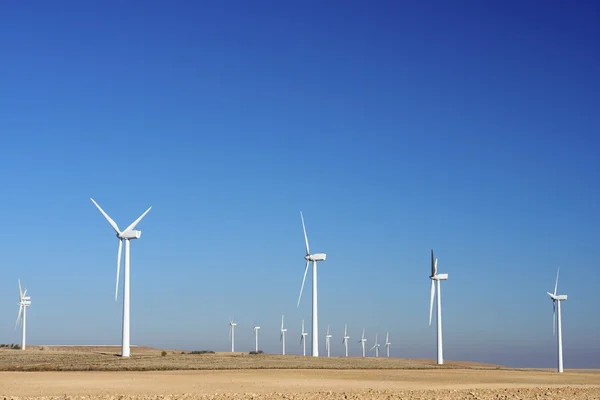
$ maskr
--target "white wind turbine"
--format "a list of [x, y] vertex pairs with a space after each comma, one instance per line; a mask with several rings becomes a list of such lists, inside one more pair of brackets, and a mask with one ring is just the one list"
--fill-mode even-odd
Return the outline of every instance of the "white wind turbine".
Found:
[[234, 352], [235, 350], [235, 326], [237, 326], [237, 325], [231, 317], [229, 320], [229, 338], [231, 341], [231, 352]]
[[313, 262], [312, 309], [312, 356], [317, 358], [319, 354], [318, 343], [318, 317], [317, 294], [317, 261], [326, 261], [326, 254], [324, 253], [310, 254], [309, 245], [302, 212], [301, 211], [301, 216], [304, 234], [306, 251], [305, 260], [306, 258], [306, 264], [305, 271], [297, 306], [299, 306], [302, 295], [304, 285], [308, 270], [309, 265], [311, 261]]
[[255, 337], [255, 350], [258, 354], [259, 349], [258, 340], [258, 331], [260, 330], [260, 326], [256, 326], [252, 329], [254, 329]]
[[371, 350], [375, 349], [376, 357], [380, 356], [379, 355], [379, 350], [380, 344], [378, 342], [378, 333], [376, 333], [375, 343], [374, 346], [368, 351], [373, 351]]
[[121, 257], [123, 240], [125, 243], [125, 259], [124, 272], [123, 305], [122, 343], [122, 348], [121, 357], [130, 357], [130, 240], [139, 239], [141, 236], [141, 231], [135, 229], [136, 226], [151, 209], [153, 207], [149, 207], [143, 214], [124, 230], [120, 231], [117, 225], [91, 197], [91, 200], [116, 232], [116, 235], [119, 240], [117, 267], [116, 285], [115, 292], [115, 302], [117, 299]]
[[329, 324], [327, 328], [326, 339], [326, 345], [327, 357], [331, 357], [330, 356], [331, 345], [330, 340], [332, 336], [330, 333], [330, 329]]
[[557, 269], [557, 274], [555, 286], [554, 293], [546, 292], [551, 298], [553, 302], [553, 334], [557, 329], [558, 333], [557, 337], [558, 355], [558, 372], [561, 373], [563, 372], [563, 362], [562, 339], [562, 333], [561, 310], [561, 301], [567, 300], [568, 295], [557, 295], [558, 278], [559, 274], [559, 269]]
[[18, 280], [19, 292], [19, 303], [18, 301], [19, 309], [18, 314], [15, 326], [15, 330], [20, 322], [22, 322], [22, 337], [21, 350], [26, 350], [26, 310], [31, 304], [31, 296], [26, 296], [27, 290], [23, 291], [21, 287], [20, 280]]
[[391, 342], [389, 342], [389, 332], [387, 332], [386, 335], [386, 340], [385, 344], [387, 351], [387, 356], [389, 359], [390, 355], [390, 350]]
[[303, 347], [303, 356], [306, 356], [306, 337], [308, 334], [309, 333], [305, 332], [304, 325], [304, 320], [302, 320], [302, 328], [301, 339], [301, 343]]
[[284, 328], [284, 316], [282, 315], [281, 327], [281, 331], [280, 340], [282, 343], [282, 355], [285, 355], [285, 335], [287, 331], [288, 330]]
[[367, 339], [365, 337], [365, 330], [363, 327], [362, 338], [357, 342], [361, 343], [362, 349], [362, 355], [363, 359], [366, 355], [365, 350], [365, 343]]
[[350, 338], [347, 333], [347, 323], [345, 326], [343, 341], [343, 343], [345, 347], [345, 356], [348, 357], [348, 341]]
[[448, 274], [437, 274], [437, 259], [435, 258], [433, 250], [431, 250], [431, 275], [430, 277], [431, 281], [430, 304], [429, 326], [431, 325], [434, 299], [437, 287], [437, 360], [437, 364], [442, 365], [443, 363], [443, 353], [442, 330], [441, 298], [441, 286], [440, 281], [448, 279]]

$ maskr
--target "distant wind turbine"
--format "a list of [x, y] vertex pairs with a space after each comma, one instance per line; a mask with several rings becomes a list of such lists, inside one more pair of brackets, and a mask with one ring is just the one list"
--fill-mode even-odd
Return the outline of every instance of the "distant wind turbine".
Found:
[[363, 359], [366, 355], [365, 350], [365, 343], [367, 339], [365, 337], [365, 330], [363, 327], [362, 338], [357, 342], [361, 343], [362, 349], [362, 355]]
[[327, 357], [331, 357], [330, 356], [331, 345], [330, 340], [332, 336], [330, 333], [330, 329], [329, 324], [327, 328], [326, 339], [326, 345]]
[[385, 344], [387, 351], [387, 356], [389, 359], [390, 355], [390, 350], [391, 342], [389, 342], [389, 332], [387, 332], [386, 335], [386, 340]]
[[256, 326], [252, 329], [254, 329], [255, 337], [255, 351], [257, 352], [259, 351], [258, 338], [258, 331], [260, 330], [260, 326]]
[[555, 284], [554, 293], [546, 292], [551, 298], [553, 302], [553, 335], [557, 329], [558, 335], [557, 334], [558, 357], [558, 372], [561, 373], [563, 372], [563, 360], [562, 337], [561, 307], [561, 301], [566, 301], [568, 297], [567, 295], [557, 295], [557, 290], [559, 273], [559, 269], [557, 269], [556, 283]]
[[443, 352], [442, 329], [441, 297], [441, 288], [440, 281], [448, 279], [448, 274], [437, 274], [437, 258], [435, 258], [433, 250], [431, 250], [431, 277], [430, 306], [429, 325], [431, 325], [434, 299], [437, 287], [437, 360], [437, 364], [442, 365], [443, 363]]
[[19, 292], [19, 303], [18, 301], [19, 309], [17, 319], [15, 325], [15, 330], [20, 322], [22, 322], [22, 335], [21, 350], [26, 350], [26, 310], [31, 304], [31, 296], [26, 296], [27, 290], [26, 288], [24, 292], [21, 287], [20, 280], [18, 280]]
[[299, 306], [301, 299], [304, 285], [308, 270], [309, 265], [312, 260], [313, 266], [312, 305], [312, 356], [317, 358], [319, 354], [318, 343], [318, 316], [317, 293], [317, 261], [326, 261], [326, 254], [324, 253], [311, 254], [310, 252], [308, 240], [302, 212], [301, 213], [301, 217], [303, 228], [305, 241], [306, 253], [305, 257], [306, 263], [305, 271], [297, 306]]
[[303, 356], [306, 356], [306, 337], [308, 334], [309, 333], [305, 332], [304, 325], [304, 320], [302, 320], [302, 327], [301, 340], [300, 340], [303, 347]]
[[350, 338], [347, 333], [347, 323], [345, 326], [343, 341], [343, 343], [345, 347], [345, 356], [348, 357], [348, 341]]
[[124, 278], [123, 313], [122, 338], [122, 348], [121, 357], [130, 357], [130, 240], [139, 239], [141, 236], [141, 231], [135, 229], [136, 226], [151, 209], [150, 207], [137, 219], [122, 232], [117, 225], [91, 197], [91, 200], [116, 232], [116, 235], [119, 240], [117, 267], [116, 285], [115, 294], [115, 302], [117, 298], [122, 246], [124, 240], [125, 242], [125, 255]]
[[284, 317], [282, 314], [281, 327], [281, 333], [280, 340], [282, 343], [282, 355], [285, 355], [285, 335], [287, 331], [288, 330], [284, 328]]
[[229, 338], [231, 342], [231, 352], [234, 352], [235, 350], [235, 326], [237, 326], [237, 322], [236, 324], [233, 319], [230, 316], [229, 323]]
[[369, 350], [372, 351], [374, 349], [375, 349], [376, 357], [380, 356], [379, 355], [379, 350], [380, 344], [378, 342], [378, 333], [376, 333], [375, 343], [373, 347]]

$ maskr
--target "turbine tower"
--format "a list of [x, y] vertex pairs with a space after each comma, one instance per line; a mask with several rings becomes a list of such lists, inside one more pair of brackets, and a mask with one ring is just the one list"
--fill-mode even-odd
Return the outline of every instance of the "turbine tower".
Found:
[[130, 357], [130, 240], [139, 239], [141, 236], [141, 231], [135, 229], [136, 226], [151, 209], [150, 207], [137, 219], [123, 231], [120, 231], [117, 225], [91, 197], [91, 200], [116, 232], [116, 235], [119, 240], [116, 283], [115, 294], [115, 302], [117, 299], [120, 268], [123, 241], [125, 241], [125, 254], [124, 277], [123, 300], [122, 346], [121, 357]]
[[255, 335], [255, 352], [259, 353], [258, 352], [259, 350], [258, 341], [258, 332], [260, 328], [260, 326], [256, 326], [252, 329], [254, 329]]
[[306, 265], [297, 307], [299, 306], [302, 296], [303, 289], [308, 270], [309, 265], [312, 260], [313, 266], [312, 271], [313, 272], [312, 291], [312, 356], [317, 358], [319, 354], [318, 341], [318, 317], [317, 294], [317, 261], [326, 261], [326, 254], [322, 253], [310, 254], [309, 245], [302, 212], [301, 213], [301, 217], [303, 228], [305, 241], [306, 253], [305, 257], [306, 261]]
[[332, 336], [330, 333], [330, 329], [329, 324], [327, 328], [326, 339], [326, 345], [327, 357], [330, 357], [330, 346], [331, 348], [330, 340]]
[[387, 356], [389, 359], [390, 355], [390, 348], [391, 342], [389, 342], [389, 332], [387, 332], [386, 335], [386, 340], [385, 344], [387, 351]]
[[448, 274], [437, 274], [437, 259], [435, 258], [433, 250], [431, 250], [431, 277], [430, 306], [429, 325], [431, 325], [434, 299], [437, 290], [437, 365], [443, 365], [443, 352], [442, 329], [441, 298], [441, 286], [440, 281], [448, 279]]
[[282, 315], [281, 327], [281, 331], [280, 340], [282, 343], [282, 355], [285, 355], [285, 334], [287, 331], [288, 330], [284, 328], [284, 316]]
[[15, 326], [15, 330], [20, 322], [22, 322], [22, 335], [21, 350], [26, 350], [26, 310], [31, 304], [31, 296], [26, 296], [27, 290], [23, 291], [21, 287], [20, 280], [18, 280], [19, 292], [19, 303], [18, 301], [19, 309], [18, 314]]
[[230, 328], [229, 331], [229, 338], [231, 342], [231, 352], [234, 352], [235, 350], [235, 326], [237, 326], [237, 322], [236, 324], [230, 316], [229, 323]]
[[303, 356], [306, 356], [306, 337], [308, 334], [309, 333], [305, 332], [304, 325], [304, 320], [302, 320], [302, 328], [301, 339], [301, 343], [303, 347]]
[[361, 343], [362, 349], [362, 355], [363, 359], [366, 355], [365, 350], [365, 343], [367, 339], [365, 337], [365, 329], [363, 328], [362, 338], [357, 342]]
[[345, 356], [348, 357], [348, 339], [350, 339], [350, 338], [347, 333], [347, 323], [345, 326], [343, 341], [343, 343], [345, 347]]
[[375, 343], [374, 346], [368, 351], [373, 351], [371, 350], [375, 349], [376, 355], [377, 358], [379, 355], [379, 350], [380, 344], [378, 342], [378, 333], [376, 333]]
[[561, 310], [561, 301], [567, 300], [568, 295], [557, 295], [557, 290], [559, 273], [559, 269], [557, 269], [557, 274], [555, 286], [554, 293], [546, 292], [551, 298], [553, 302], [553, 335], [557, 329], [558, 333], [557, 337], [558, 355], [558, 372], [561, 373], [563, 372], [563, 362], [562, 339], [562, 333]]

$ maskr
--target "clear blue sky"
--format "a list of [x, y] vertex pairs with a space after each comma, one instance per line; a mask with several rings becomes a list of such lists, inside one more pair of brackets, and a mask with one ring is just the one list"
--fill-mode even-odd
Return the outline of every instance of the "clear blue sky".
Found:
[[365, 326], [371, 344], [375, 333], [390, 332], [395, 357], [435, 357], [435, 326], [428, 327], [430, 248], [437, 250], [440, 271], [451, 276], [442, 288], [446, 358], [529, 366], [555, 366], [556, 351], [550, 298], [557, 266], [561, 266], [560, 292], [570, 296], [563, 306], [565, 367], [600, 367], [600, 320], [598, 311], [600, 196], [600, 84], [599, 9], [591, 3], [580, 2], [380, 1], [222, 1], [218, 2], [4, 1], [0, 6], [0, 169], [3, 190], [0, 199], [0, 342], [19, 342], [19, 332], [13, 329], [17, 311], [17, 277], [30, 291], [28, 334], [30, 344], [120, 344], [122, 302], [113, 301], [117, 239], [89, 198], [93, 196], [123, 228], [152, 204], [153, 208], [141, 224], [142, 238], [132, 243], [132, 343], [186, 349], [228, 349], [228, 316], [236, 316], [238, 350], [253, 348], [252, 324], [261, 324], [261, 347], [267, 352], [278, 352], [280, 315], [285, 313], [289, 336], [288, 353], [299, 353], [300, 319], [310, 320], [310, 290], [299, 308], [295, 308], [304, 266], [304, 249], [299, 210], [304, 210], [312, 250], [329, 254], [319, 273], [321, 352], [328, 322], [333, 330], [333, 354], [342, 354], [343, 323], [349, 323], [352, 354], [359, 355], [358, 337]]

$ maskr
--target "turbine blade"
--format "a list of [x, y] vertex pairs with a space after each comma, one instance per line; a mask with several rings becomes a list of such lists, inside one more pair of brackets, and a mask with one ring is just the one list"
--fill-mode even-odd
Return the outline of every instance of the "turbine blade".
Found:
[[104, 211], [95, 201], [93, 198], [90, 198], [90, 199], [103, 215], [117, 234], [121, 234], [120, 230], [119, 230], [118, 226]]
[[22, 289], [20, 282], [20, 279], [18, 279], [19, 293], [19, 301], [21, 301], [24, 295]]
[[558, 266], [557, 273], [555, 287], [554, 292], [554, 296], [556, 296], [557, 290], [558, 281], [559, 275], [559, 268]]
[[282, 315], [282, 320], [281, 327], [282, 331], [284, 327], [284, 315]]
[[153, 207], [149, 207], [143, 214], [130, 225], [123, 231], [126, 232], [133, 230], [136, 226], [151, 209]]
[[18, 325], [21, 318], [23, 307], [24, 306], [20, 305], [18, 314], [17, 319], [15, 325], [15, 329], [16, 329]]
[[430, 308], [429, 321], [429, 325], [431, 325], [432, 317], [433, 307], [435, 292], [435, 284], [434, 280], [431, 280], [430, 300]]
[[345, 327], [344, 336], [347, 336], [347, 324], [345, 324]]
[[553, 337], [556, 333], [556, 301], [553, 301]]
[[306, 255], [308, 255], [310, 254], [309, 245], [307, 237], [306, 228], [305, 230], [305, 225], [302, 212], [301, 213], [301, 218], [303, 227], [305, 242], [306, 251]]
[[431, 276], [435, 276], [436, 272], [435, 258], [433, 248], [431, 251]]
[[117, 301], [118, 295], [118, 288], [120, 272], [120, 264], [122, 256], [122, 240], [119, 240], [118, 254], [117, 267], [116, 279], [115, 296], [115, 301]]
[[301, 287], [301, 289], [297, 305], [298, 308], [301, 300], [304, 285], [307, 274], [310, 261], [308, 260], [307, 260], [305, 269], [304, 276]]
[[229, 339], [231, 342], [232, 331], [232, 327], [230, 324], [229, 331]]

